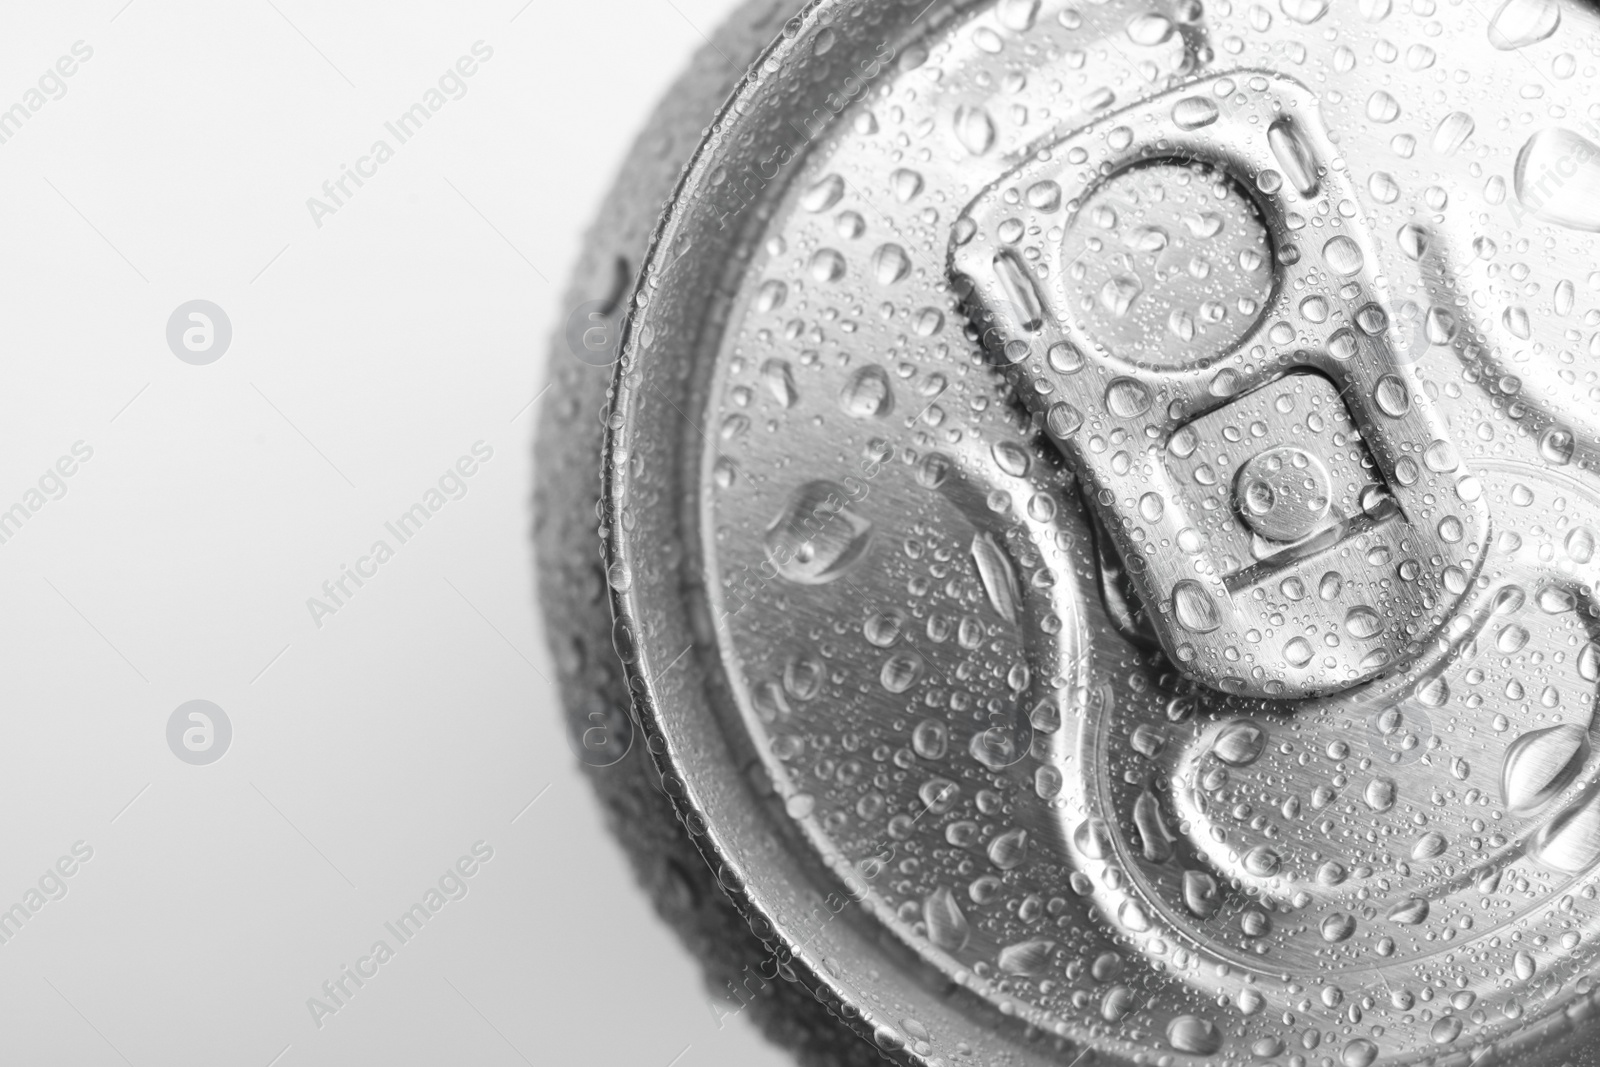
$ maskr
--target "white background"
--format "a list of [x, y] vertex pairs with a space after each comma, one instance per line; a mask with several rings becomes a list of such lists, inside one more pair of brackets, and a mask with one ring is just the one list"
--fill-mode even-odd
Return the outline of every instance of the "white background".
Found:
[[[95, 854], [0, 951], [0, 1062], [126, 1065], [505, 1064], [755, 1065], [787, 1063], [740, 1018], [717, 1025], [695, 966], [654, 917], [608, 837], [563, 737], [532, 597], [529, 539], [530, 444], [546, 349], [581, 231], [654, 99], [732, 5], [726, 0], [316, 4], [301, 0], [98, 0], [94, 3], [9, 5], [0, 21], [0, 110], [16, 103], [79, 40], [94, 54], [0, 149], [5, 386], [0, 392], [0, 510], [14, 504], [80, 439], [94, 455], [0, 550], [0, 910], [16, 902], [78, 840]], [[495, 849], [463, 899], [448, 904], [319, 1030], [305, 1002], [388, 933], [383, 929], [479, 839]], [[477, 440], [494, 458], [334, 615], [315, 627], [305, 601], [384, 533]], [[214, 700], [233, 723], [232, 747], [212, 766], [186, 765], [166, 745], [167, 718], [190, 699]], [[230, 349], [207, 367], [184, 364], [166, 346], [167, 317], [196, 297], [221, 305], [234, 328]], [[495, 51], [466, 87], [403, 146], [384, 130], [480, 39]], [[397, 153], [319, 228], [305, 202], [383, 136]]]

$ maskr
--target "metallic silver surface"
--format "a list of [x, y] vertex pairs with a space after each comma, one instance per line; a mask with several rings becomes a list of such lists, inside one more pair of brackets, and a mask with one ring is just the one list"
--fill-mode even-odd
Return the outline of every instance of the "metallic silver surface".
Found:
[[1532, 0], [1480, 11], [1470, 3], [1091, 4], [1005, 0], [992, 6], [821, 3], [790, 23], [711, 127], [663, 218], [634, 294], [607, 420], [603, 527], [619, 657], [666, 795], [756, 932], [820, 1001], [894, 1057], [913, 1063], [1248, 1062], [1361, 1067], [1381, 1063], [1593, 1063], [1600, 803], [1591, 732], [1600, 671], [1594, 545], [1600, 510], [1593, 471], [1600, 155], [1593, 147], [1600, 20], [1588, 7]]

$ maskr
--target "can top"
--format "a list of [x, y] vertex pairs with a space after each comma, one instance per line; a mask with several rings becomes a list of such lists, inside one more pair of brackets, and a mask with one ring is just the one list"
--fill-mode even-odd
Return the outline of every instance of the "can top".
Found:
[[1593, 712], [1600, 671], [1595, 543], [1600, 507], [1591, 461], [1600, 409], [1600, 14], [1559, 0], [1257, 3], [1012, 0], [973, 5], [822, 2], [791, 22], [710, 129], [663, 221], [633, 301], [608, 425], [606, 530], [618, 641], [668, 793], [756, 928], [840, 1014], [907, 1063], [1072, 1063], [1087, 1052], [1127, 1062], [1333, 1064], [1575, 1060], [1592, 1040], [1600, 818]]

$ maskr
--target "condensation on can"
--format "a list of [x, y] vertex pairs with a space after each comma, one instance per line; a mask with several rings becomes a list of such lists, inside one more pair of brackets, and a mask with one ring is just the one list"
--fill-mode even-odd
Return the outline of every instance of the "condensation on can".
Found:
[[[663, 774], [653, 803], [683, 819], [720, 885], [795, 982], [880, 1053], [906, 1063], [1283, 1063], [1292, 1067], [1600, 1062], [1594, 1026], [1600, 800], [1593, 718], [1600, 675], [1595, 448], [1600, 430], [1600, 12], [1560, 0], [1234, 3], [1030, 0], [967, 4], [821, 2], [780, 25], [690, 159], [636, 278], [584, 312], [622, 330], [581, 344], [578, 364], [615, 363], [601, 443], [555, 445], [605, 479], [598, 514], [606, 556], [551, 557], [580, 541], [546, 538], [547, 609], [558, 646], [581, 758], [599, 768], [642, 748]], [[545, 508], [594, 499], [555, 480]]]

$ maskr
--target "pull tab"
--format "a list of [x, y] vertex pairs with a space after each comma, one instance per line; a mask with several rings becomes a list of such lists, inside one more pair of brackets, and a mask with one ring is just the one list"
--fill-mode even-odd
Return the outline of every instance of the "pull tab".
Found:
[[1487, 549], [1489, 509], [1382, 310], [1387, 289], [1422, 288], [1422, 277], [1385, 278], [1380, 267], [1415, 269], [1403, 256], [1380, 257], [1361, 220], [1358, 195], [1322, 124], [1316, 96], [1297, 81], [1248, 70], [1200, 82], [1132, 107], [1047, 147], [979, 194], [955, 225], [950, 269], [989, 348], [1083, 480], [1166, 651], [1188, 675], [1227, 692], [1296, 699], [1341, 690], [1404, 666], [1426, 651], [1475, 577]]

